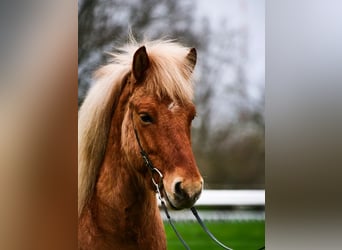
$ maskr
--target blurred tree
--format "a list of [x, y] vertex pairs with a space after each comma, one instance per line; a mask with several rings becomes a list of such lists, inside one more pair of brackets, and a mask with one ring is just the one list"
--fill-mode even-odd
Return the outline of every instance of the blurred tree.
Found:
[[91, 75], [94, 70], [106, 61], [106, 57], [105, 53], [113, 50], [115, 46], [124, 44], [127, 40], [129, 30], [131, 29], [134, 36], [138, 41], [145, 37], [152, 39], [163, 37], [174, 39], [185, 44], [193, 46], [200, 47], [202, 39], [190, 29], [193, 21], [192, 12], [193, 6], [190, 1], [150, 0], [83, 0], [79, 1], [78, 18], [79, 23], [78, 46], [79, 80], [79, 107], [83, 100], [85, 94], [91, 83]]
[[252, 101], [248, 94], [247, 62], [248, 58], [247, 50], [248, 42], [248, 29], [239, 27], [235, 29], [224, 23], [218, 31], [210, 30], [206, 25], [207, 45], [200, 52], [198, 76], [196, 84], [196, 103], [198, 114], [193, 127], [193, 146], [196, 158], [205, 178], [207, 187], [212, 188], [224, 187], [229, 188], [264, 188], [264, 163], [264, 102], [263, 89], [259, 89], [262, 95], [258, 101]]
[[[199, 57], [195, 73], [196, 88], [195, 97], [198, 115], [193, 124], [192, 135], [194, 152], [200, 169], [205, 179], [206, 187], [213, 188], [264, 188], [264, 165], [265, 161], [264, 148], [264, 95], [257, 103], [250, 100], [247, 89], [248, 83], [246, 70], [248, 58], [247, 52], [248, 40], [248, 29], [239, 27], [233, 28], [223, 21], [218, 30], [212, 30], [208, 19], [197, 20], [194, 16], [195, 6], [193, 1], [187, 0], [182, 1], [168, 0], [82, 0], [78, 1], [79, 38], [78, 44], [79, 64], [79, 105], [81, 104], [90, 85], [92, 72], [102, 64], [106, 62], [106, 52], [112, 51], [115, 47], [123, 45], [127, 40], [129, 28], [138, 41], [145, 37], [152, 39], [164, 37], [174, 39], [188, 46], [197, 48]], [[263, 88], [260, 93], [265, 94]]]

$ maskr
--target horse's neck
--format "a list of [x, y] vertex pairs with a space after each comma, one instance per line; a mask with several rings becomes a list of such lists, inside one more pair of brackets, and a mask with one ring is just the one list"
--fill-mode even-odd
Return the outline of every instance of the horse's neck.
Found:
[[140, 177], [128, 166], [123, 165], [119, 166], [114, 166], [105, 160], [103, 168], [103, 172], [99, 177], [99, 181], [97, 185], [97, 192], [95, 201], [97, 208], [97, 226], [109, 234], [122, 237], [125, 242], [130, 241], [140, 242], [142, 240], [141, 236], [145, 237], [156, 231], [161, 222], [156, 200], [155, 195], [152, 191], [147, 189]]
[[121, 138], [121, 128], [112, 128], [110, 134], [107, 151], [99, 175], [95, 192], [87, 209], [82, 222], [84, 226], [83, 232], [86, 232], [83, 239], [88, 242], [85, 248], [94, 249], [133, 249], [166, 249], [165, 234], [154, 192], [146, 187], [146, 182], [141, 173], [139, 173], [129, 165], [121, 150], [121, 143], [114, 142], [114, 138]]

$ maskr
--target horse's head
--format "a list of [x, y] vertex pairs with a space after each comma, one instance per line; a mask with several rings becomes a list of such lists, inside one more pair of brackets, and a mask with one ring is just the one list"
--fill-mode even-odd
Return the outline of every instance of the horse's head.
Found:
[[[172, 208], [177, 209], [188, 208], [192, 206], [200, 196], [203, 185], [203, 180], [198, 170], [192, 150], [190, 133], [191, 129], [191, 123], [196, 113], [195, 107], [190, 98], [183, 98], [173, 92], [182, 92], [181, 88], [181, 84], [190, 84], [190, 76], [195, 65], [196, 61], [196, 52], [193, 48], [182, 58], [184, 62], [179, 64], [169, 65], [165, 67], [174, 67], [182, 65], [182, 68], [174, 70], [174, 74], [179, 74], [176, 78], [183, 82], [171, 83], [175, 78], [168, 75], [171, 71], [164, 71], [162, 63], [170, 63], [172, 62], [158, 61], [153, 57], [153, 53], [148, 54], [145, 47], [142, 47], [135, 52], [133, 62], [131, 74], [128, 78], [128, 84], [130, 84], [131, 94], [129, 99], [122, 129], [123, 148], [131, 163], [139, 172], [146, 173], [148, 169], [143, 163], [134, 129], [139, 137], [142, 147], [154, 165], [164, 175], [163, 182], [162, 193]], [[148, 184], [151, 182], [150, 176], [145, 174], [146, 180]]]

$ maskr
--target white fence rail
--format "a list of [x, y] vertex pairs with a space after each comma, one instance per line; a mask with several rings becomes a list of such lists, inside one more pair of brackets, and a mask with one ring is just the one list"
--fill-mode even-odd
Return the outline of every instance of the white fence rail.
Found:
[[265, 190], [203, 190], [201, 196], [197, 202], [196, 201], [196, 206], [265, 206]]
[[[203, 190], [200, 199], [196, 202], [195, 207], [199, 208], [199, 212], [203, 220], [219, 220], [242, 221], [254, 220], [263, 221], [265, 220], [265, 212], [263, 208], [265, 205], [265, 190]], [[171, 210], [169, 211], [173, 220], [180, 221], [184, 221], [195, 220], [189, 209], [175, 211]], [[261, 209], [236, 209], [220, 209], [226, 207], [261, 207]], [[162, 210], [161, 213], [163, 220], [167, 220], [165, 214]], [[201, 210], [201, 207], [209, 207], [209, 211], [208, 209]]]
[[[201, 195], [198, 201], [196, 202], [195, 206], [211, 206], [215, 207], [224, 206], [265, 206], [265, 190], [203, 190]], [[159, 204], [160, 206], [160, 201]]]

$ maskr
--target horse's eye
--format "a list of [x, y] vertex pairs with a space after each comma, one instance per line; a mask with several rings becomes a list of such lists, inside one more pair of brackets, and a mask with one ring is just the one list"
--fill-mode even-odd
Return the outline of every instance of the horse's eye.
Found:
[[143, 121], [145, 123], [152, 123], [153, 121], [153, 119], [148, 114], [144, 113], [145, 114], [140, 114], [140, 118], [142, 122]]

